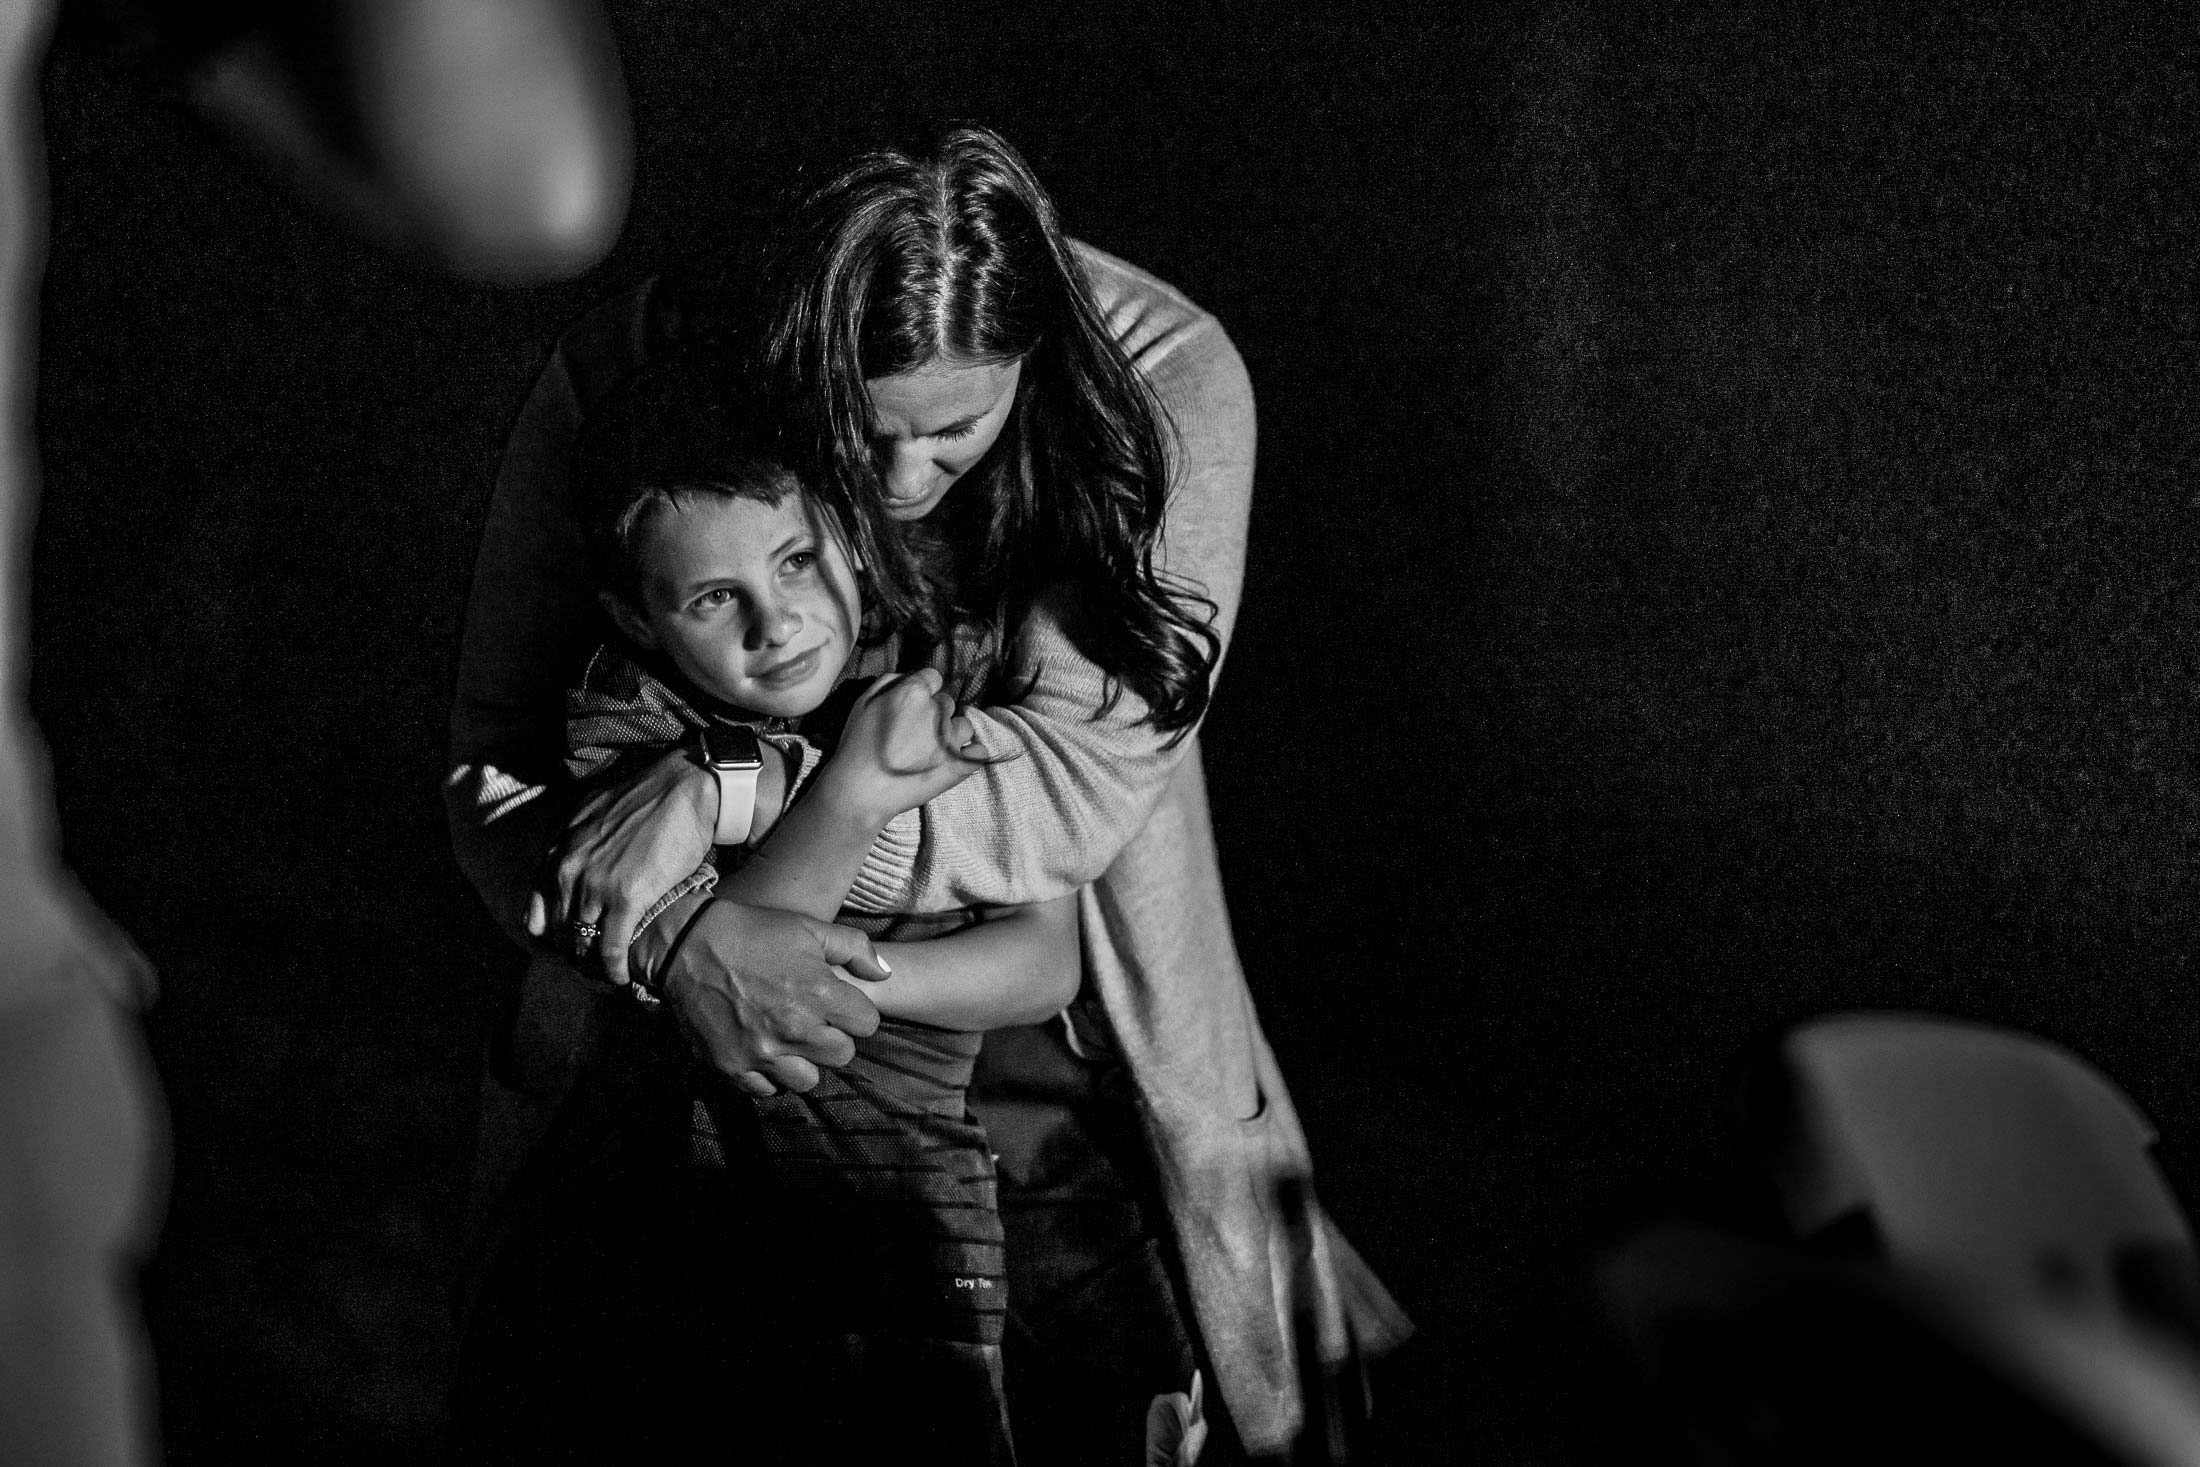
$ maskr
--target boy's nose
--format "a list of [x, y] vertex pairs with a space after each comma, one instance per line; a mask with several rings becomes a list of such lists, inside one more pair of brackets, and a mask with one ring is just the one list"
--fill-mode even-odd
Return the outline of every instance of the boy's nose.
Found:
[[784, 601], [774, 600], [760, 604], [749, 628], [749, 640], [753, 646], [770, 647], [782, 645], [791, 639], [802, 626], [802, 619], [793, 607]]

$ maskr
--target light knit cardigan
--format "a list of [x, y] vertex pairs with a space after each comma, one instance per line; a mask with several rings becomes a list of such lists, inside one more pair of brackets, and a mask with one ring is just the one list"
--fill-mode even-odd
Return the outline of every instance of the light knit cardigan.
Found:
[[[1085, 970], [1134, 1085], [1193, 1303], [1223, 1397], [1250, 1451], [1283, 1449], [1299, 1424], [1288, 1287], [1294, 1267], [1311, 1267], [1325, 1353], [1342, 1352], [1347, 1318], [1362, 1351], [1380, 1354], [1404, 1338], [1411, 1326], [1326, 1218], [1317, 1215], [1311, 1258], [1295, 1263], [1277, 1203], [1278, 1182], [1310, 1173], [1305, 1138], [1251, 1002], [1229, 927], [1195, 737], [1172, 746], [1137, 722], [1143, 706], [1129, 694], [1099, 719], [1103, 679], [1041, 607], [1024, 630], [1013, 686], [1030, 685], [1017, 704], [972, 713], [989, 749], [1023, 751], [890, 825], [859, 874], [849, 906], [878, 914], [1045, 900], [1080, 888]], [[593, 614], [565, 473], [582, 404], [647, 351], [645, 292], [604, 307], [567, 334], [526, 404], [509, 443], [483, 538], [465, 632], [446, 792], [458, 858], [501, 923], [516, 936], [527, 887], [570, 805], [553, 791], [562, 739], [561, 695]], [[1242, 581], [1254, 455], [1255, 407], [1242, 360], [1216, 321], [1166, 284], [1094, 249], [1077, 245], [1107, 323], [1173, 420], [1172, 495], [1159, 565], [1198, 584], [1218, 606], [1217, 632], [1228, 638]], [[515, 1169], [587, 1054], [596, 998], [557, 959], [539, 952], [527, 979], [513, 1052], [526, 1096], [490, 1087], [483, 1145], [488, 1186]]]

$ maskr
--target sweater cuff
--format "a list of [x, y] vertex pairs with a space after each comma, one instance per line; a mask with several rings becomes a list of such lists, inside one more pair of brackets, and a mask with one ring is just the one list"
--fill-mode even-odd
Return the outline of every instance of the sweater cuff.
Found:
[[800, 735], [777, 736], [771, 740], [789, 761], [788, 781], [782, 806], [782, 812], [791, 806], [810, 778], [823, 763], [823, 754], [819, 748]]
[[883, 915], [907, 910], [914, 894], [916, 862], [922, 839], [921, 811], [913, 809], [900, 813], [888, 822], [866, 856], [849, 891], [846, 905], [862, 914]]
[[649, 928], [664, 912], [681, 899], [697, 891], [710, 891], [720, 877], [715, 865], [707, 861], [703, 865], [668, 891], [649, 907], [636, 924], [635, 936]]

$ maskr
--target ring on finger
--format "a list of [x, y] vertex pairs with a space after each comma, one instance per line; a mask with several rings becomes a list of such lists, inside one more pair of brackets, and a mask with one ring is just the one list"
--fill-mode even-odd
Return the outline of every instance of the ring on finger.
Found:
[[601, 929], [598, 925], [584, 921], [572, 924], [571, 930], [576, 954], [586, 955], [594, 946], [601, 935]]

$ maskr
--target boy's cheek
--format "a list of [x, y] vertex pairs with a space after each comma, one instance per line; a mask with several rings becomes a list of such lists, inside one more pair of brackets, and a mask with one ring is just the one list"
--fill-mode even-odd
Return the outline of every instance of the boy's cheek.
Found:
[[665, 650], [678, 669], [693, 682], [717, 696], [726, 697], [732, 679], [738, 668], [731, 665], [720, 649], [705, 640], [699, 644], [694, 638], [673, 638], [666, 641]]

